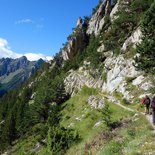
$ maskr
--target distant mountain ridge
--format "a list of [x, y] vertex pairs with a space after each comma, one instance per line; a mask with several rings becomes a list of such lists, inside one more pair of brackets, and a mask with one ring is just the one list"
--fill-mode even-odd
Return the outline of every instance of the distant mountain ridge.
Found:
[[0, 59], [0, 96], [1, 96], [7, 92], [9, 90], [11, 90], [17, 87], [32, 75], [36, 72], [35, 71], [39, 69], [40, 67], [44, 62], [44, 60], [42, 59], [37, 60], [39, 61], [30, 61], [24, 56], [21, 57], [16, 59], [8, 58], [4, 58]]

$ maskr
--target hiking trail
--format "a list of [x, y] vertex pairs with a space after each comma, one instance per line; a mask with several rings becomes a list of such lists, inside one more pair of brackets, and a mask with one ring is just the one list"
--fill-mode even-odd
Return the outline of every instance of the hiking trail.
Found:
[[146, 118], [150, 123], [154, 130], [155, 133], [155, 127], [152, 122], [152, 115], [145, 115], [145, 113], [141, 112], [136, 111], [138, 110], [134, 110], [121, 104], [120, 101], [115, 98], [116, 97], [111, 96], [107, 96], [107, 99], [117, 105], [123, 108], [124, 109], [125, 109], [132, 112], [137, 112], [134, 114], [140, 114], [145, 116]]

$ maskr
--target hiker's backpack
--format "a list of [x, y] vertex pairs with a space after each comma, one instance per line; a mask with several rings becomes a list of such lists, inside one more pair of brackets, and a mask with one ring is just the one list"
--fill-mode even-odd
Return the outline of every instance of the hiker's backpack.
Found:
[[150, 100], [147, 98], [145, 98], [144, 101], [144, 105], [149, 105], [150, 104]]
[[155, 109], [155, 99], [152, 99], [151, 106], [151, 107]]

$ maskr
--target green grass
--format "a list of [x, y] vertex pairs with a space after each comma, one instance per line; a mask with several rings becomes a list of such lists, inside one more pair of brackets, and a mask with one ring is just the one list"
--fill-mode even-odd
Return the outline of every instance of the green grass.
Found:
[[[99, 126], [95, 127], [94, 126], [96, 123], [103, 120], [103, 116], [101, 110], [94, 109], [88, 105], [87, 101], [90, 95], [95, 95], [99, 97], [105, 96], [95, 89], [84, 87], [78, 94], [71, 98], [62, 105], [61, 115], [61, 119], [60, 124], [67, 128], [71, 128], [75, 130], [79, 133], [80, 137], [80, 141], [71, 147], [66, 153], [67, 155], [78, 154], [83, 155], [88, 154], [93, 155], [97, 154], [104, 155], [112, 155], [110, 154], [119, 155], [134, 155], [143, 154], [148, 151], [152, 148], [154, 149], [154, 137], [152, 133], [152, 129], [150, 125], [144, 116], [139, 115], [135, 118], [133, 118], [135, 113], [125, 110], [118, 106], [113, 103], [108, 103], [105, 98], [105, 101], [109, 106], [110, 111], [112, 112], [111, 116], [112, 124], [116, 124], [110, 131], [103, 122]], [[12, 155], [20, 155], [25, 153], [30, 155], [38, 141], [42, 140], [40, 136], [32, 133], [32, 134], [18, 141], [18, 143], [13, 147]], [[41, 155], [46, 155], [46, 147], [44, 146], [39, 153], [35, 153]], [[43, 128], [38, 126], [34, 127], [32, 131], [35, 133], [36, 129]]]
[[135, 96], [134, 97], [133, 99], [129, 101], [123, 98], [123, 94], [119, 92], [115, 91], [113, 94], [116, 98], [117, 99], [119, 100], [121, 104], [125, 106], [134, 110], [138, 112], [144, 112], [144, 109], [145, 107], [141, 105], [142, 101], [143, 100], [138, 97], [138, 96], [142, 94], [141, 90], [139, 89], [135, 86], [131, 84], [132, 78], [127, 78], [128, 84], [127, 91], [129, 91], [131, 96]]
[[14, 147], [13, 146], [10, 153], [12, 154], [10, 155], [23, 155], [32, 154], [32, 150], [34, 149], [36, 144], [37, 144], [39, 137], [40, 139], [39, 135], [34, 135], [30, 136], [23, 138], [19, 141], [18, 142]]
[[87, 137], [89, 132], [87, 132], [88, 129], [92, 129], [92, 128], [98, 119], [101, 118], [101, 114], [99, 111], [95, 110], [88, 105], [87, 102], [88, 99], [90, 95], [94, 95], [98, 93], [97, 92], [95, 89], [89, 88], [84, 87], [80, 93], [73, 97], [69, 100], [63, 105], [63, 109], [61, 113], [62, 117], [63, 116], [61, 121], [61, 125], [66, 127], [71, 126], [71, 128], [73, 123], [73, 128], [74, 128], [79, 131], [82, 137]]
[[152, 145], [155, 144], [155, 143], [153, 139], [155, 135], [152, 132], [152, 128], [149, 123], [145, 118], [146, 117], [139, 115], [141, 116], [137, 116], [137, 121], [135, 118], [135, 121], [132, 121], [122, 127], [118, 130], [115, 131], [115, 135], [116, 135], [110, 142], [105, 145], [100, 153], [100, 155], [112, 155], [110, 154], [119, 155], [142, 155], [149, 151], [149, 150], [151, 146], [154, 151], [155, 149], [155, 147]]
[[[26, 134], [27, 135], [23, 135], [19, 140], [14, 142], [12, 146], [9, 148], [7, 149], [9, 150], [8, 153], [10, 155], [35, 155], [39, 153], [34, 152], [34, 150], [37, 146], [35, 145], [39, 142], [41, 142], [46, 138], [44, 137], [43, 136], [43, 132], [46, 132], [47, 131], [47, 127], [46, 124], [40, 123], [36, 124], [36, 125], [32, 127], [31, 132]], [[44, 149], [44, 146], [43, 147]]]
[[[78, 154], [83, 154], [85, 153], [87, 144], [89, 145], [94, 138], [99, 136], [103, 131], [107, 132], [107, 128], [103, 122], [100, 126], [94, 128], [94, 126], [97, 122], [102, 121], [102, 114], [100, 110], [97, 110], [92, 108], [88, 105], [87, 101], [90, 95], [95, 95], [99, 96], [99, 92], [94, 89], [90, 88], [84, 87], [81, 92], [80, 92], [69, 100], [63, 105], [62, 116], [61, 125], [72, 128], [75, 130], [77, 130], [80, 135], [81, 139], [79, 143], [68, 150], [67, 154], [72, 154], [76, 152]], [[123, 109], [112, 103], [109, 103], [105, 100], [106, 103], [109, 104], [110, 111], [112, 111], [112, 115], [111, 116], [112, 122], [119, 122], [124, 119], [129, 118], [134, 114]], [[78, 118], [81, 120], [76, 120], [76, 118]], [[100, 143], [104, 143], [104, 140], [103, 142]]]

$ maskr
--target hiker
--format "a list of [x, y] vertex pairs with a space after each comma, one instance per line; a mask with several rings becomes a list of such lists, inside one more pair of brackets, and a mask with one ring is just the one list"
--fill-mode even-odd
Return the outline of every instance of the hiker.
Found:
[[151, 101], [149, 97], [146, 95], [144, 99], [143, 97], [142, 103], [145, 107], [145, 114], [149, 114], [150, 102]]
[[152, 115], [153, 126], [154, 124], [155, 126], [155, 95], [154, 95], [151, 102]]

